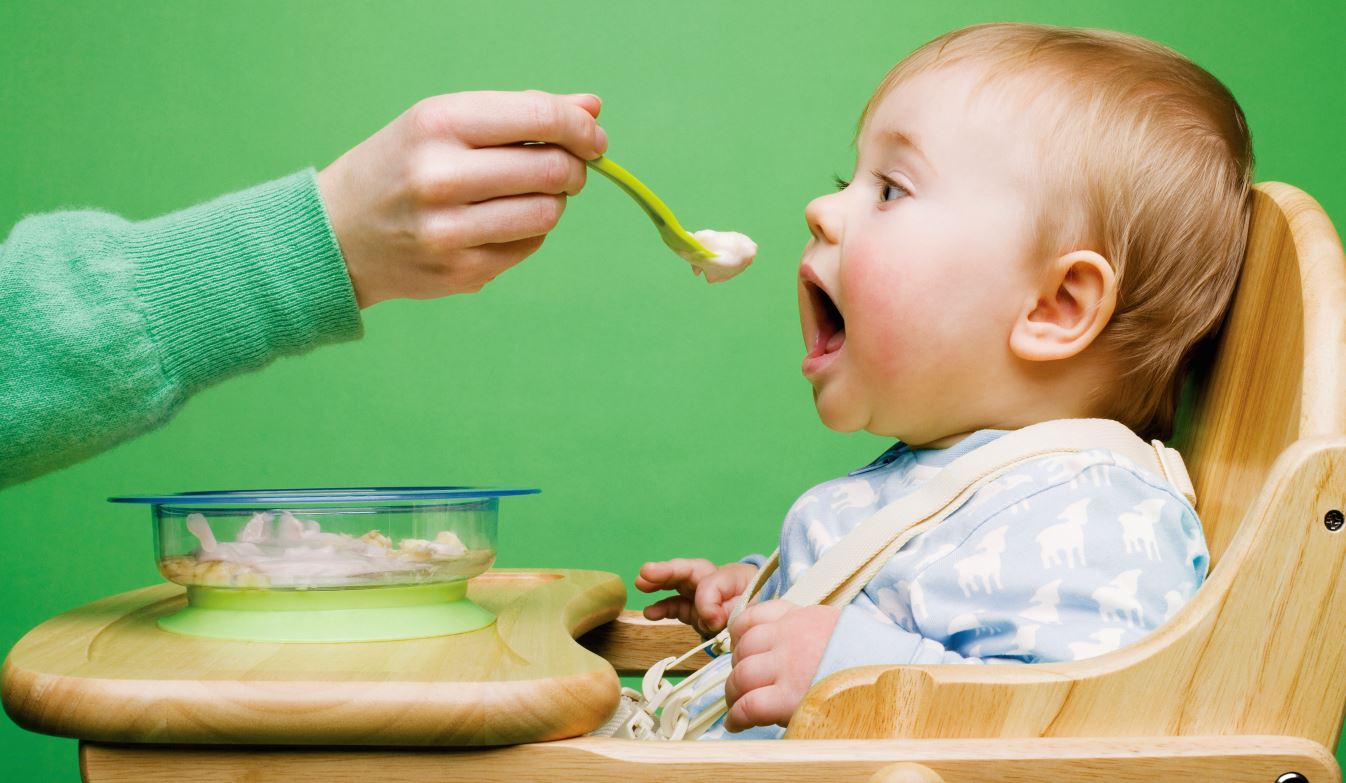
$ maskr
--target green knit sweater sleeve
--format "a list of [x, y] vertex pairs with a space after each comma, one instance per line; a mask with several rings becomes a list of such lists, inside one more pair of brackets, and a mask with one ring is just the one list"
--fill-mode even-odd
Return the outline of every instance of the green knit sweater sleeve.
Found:
[[194, 391], [234, 374], [262, 367], [277, 356], [304, 351], [322, 343], [357, 338], [361, 331], [359, 312], [339, 248], [319, 196], [312, 169], [176, 213], [137, 223], [107, 213], [87, 211], [32, 216], [18, 223], [0, 247], [0, 488], [85, 458], [166, 421]]

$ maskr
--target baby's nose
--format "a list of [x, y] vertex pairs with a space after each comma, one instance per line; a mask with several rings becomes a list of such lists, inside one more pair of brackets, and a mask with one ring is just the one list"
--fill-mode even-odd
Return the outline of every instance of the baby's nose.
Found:
[[815, 240], [835, 244], [840, 243], [842, 223], [837, 202], [840, 193], [826, 195], [814, 199], [806, 206], [805, 217], [811, 233]]

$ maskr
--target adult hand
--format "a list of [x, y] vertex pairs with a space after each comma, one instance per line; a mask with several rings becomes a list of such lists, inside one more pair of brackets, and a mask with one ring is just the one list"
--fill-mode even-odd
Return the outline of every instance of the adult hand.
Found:
[[729, 708], [724, 727], [731, 732], [737, 732], [753, 726], [779, 725], [786, 726], [811, 684], [841, 611], [838, 607], [815, 605], [803, 607], [778, 599], [750, 606], [742, 612], [730, 627], [733, 661], [732, 671], [725, 684], [726, 702]]
[[531, 90], [526, 92], [464, 92], [425, 99], [318, 173], [318, 186], [343, 254], [360, 308], [391, 298], [427, 298], [476, 291], [506, 269], [537, 250], [564, 210], [567, 196], [578, 194], [586, 181], [584, 160], [595, 158], [607, 149], [606, 135], [596, 121], [602, 102], [593, 94], [556, 95]]

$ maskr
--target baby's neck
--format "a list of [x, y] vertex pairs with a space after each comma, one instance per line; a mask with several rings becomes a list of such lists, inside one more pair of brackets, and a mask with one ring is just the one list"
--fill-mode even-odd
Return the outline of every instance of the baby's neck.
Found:
[[[918, 444], [905, 441], [910, 448], [917, 449], [945, 449], [953, 446], [967, 437], [972, 434], [975, 430], [970, 430], [963, 432], [955, 433], [944, 436], [932, 441]], [[989, 429], [1000, 429], [998, 428], [986, 428]]]
[[965, 400], [966, 406], [951, 415], [942, 415], [914, 426], [910, 432], [897, 434], [898, 438], [912, 448], [929, 449], [949, 448], [975, 432], [985, 430], [1013, 431], [1040, 422], [1061, 419], [1106, 417], [1108, 405], [1098, 394], [1115, 375], [1115, 368], [1096, 352], [1087, 357], [1077, 357], [1067, 367], [1033, 363], [1022, 364], [992, 379], [984, 378], [986, 388], [996, 389], [993, 396], [978, 396]]

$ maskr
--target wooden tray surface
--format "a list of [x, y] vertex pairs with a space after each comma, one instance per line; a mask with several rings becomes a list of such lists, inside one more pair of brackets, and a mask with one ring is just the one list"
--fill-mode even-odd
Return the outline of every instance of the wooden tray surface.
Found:
[[159, 630], [155, 621], [185, 605], [185, 592], [179, 585], [163, 584], [110, 597], [60, 615], [32, 630], [16, 644], [3, 665], [4, 709], [18, 725], [37, 732], [107, 742], [157, 743], [465, 746], [511, 744], [578, 736], [601, 725], [616, 706], [619, 681], [611, 665], [573, 640], [581, 634], [618, 616], [625, 601], [625, 587], [616, 575], [598, 571], [498, 569], [469, 581], [469, 598], [498, 616], [495, 624], [471, 633], [405, 641], [320, 644], [239, 642], [183, 636]]

